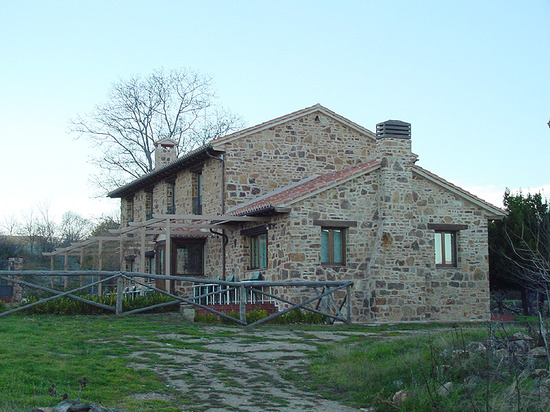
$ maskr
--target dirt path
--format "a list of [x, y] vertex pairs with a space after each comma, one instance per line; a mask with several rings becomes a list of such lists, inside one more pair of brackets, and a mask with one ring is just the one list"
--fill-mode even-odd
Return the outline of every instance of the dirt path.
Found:
[[152, 349], [131, 354], [133, 368], [150, 369], [164, 378], [170, 387], [180, 394], [176, 397], [154, 393], [135, 394], [135, 399], [155, 399], [176, 401], [186, 411], [346, 411], [350, 412], [356, 410], [298, 388], [288, 377], [305, 372], [308, 361], [307, 355], [318, 350], [318, 345], [341, 341], [353, 335], [367, 335], [366, 333], [343, 331], [309, 331], [257, 329], [253, 330], [206, 326], [199, 329], [199, 335], [169, 334], [157, 335], [155, 341], [143, 342]]

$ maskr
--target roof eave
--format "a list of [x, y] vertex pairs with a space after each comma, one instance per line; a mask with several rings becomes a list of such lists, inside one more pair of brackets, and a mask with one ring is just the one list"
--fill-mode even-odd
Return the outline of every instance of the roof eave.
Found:
[[444, 188], [470, 202], [484, 209], [487, 213], [487, 219], [492, 220], [499, 220], [504, 218], [507, 214], [505, 211], [478, 197], [430, 172], [422, 167], [415, 165], [413, 168], [414, 172], [423, 177]]
[[121, 198], [132, 194], [139, 190], [152, 184], [158, 181], [172, 176], [179, 171], [185, 168], [201, 162], [209, 158], [213, 155], [222, 153], [223, 151], [218, 148], [213, 148], [212, 145], [208, 144], [192, 151], [169, 164], [163, 167], [153, 171], [108, 193], [107, 196], [111, 198]]

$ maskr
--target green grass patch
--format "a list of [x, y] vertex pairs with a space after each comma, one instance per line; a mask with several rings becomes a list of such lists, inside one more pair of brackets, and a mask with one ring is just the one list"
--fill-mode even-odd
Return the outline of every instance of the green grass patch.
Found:
[[[358, 408], [374, 407], [376, 411], [450, 411], [473, 410], [507, 411], [511, 409], [521, 411], [547, 411], [550, 406], [548, 399], [539, 395], [546, 390], [540, 379], [531, 377], [531, 372], [536, 368], [546, 368], [546, 362], [532, 358], [509, 357], [503, 360], [496, 345], [506, 346], [506, 337], [518, 330], [517, 325], [508, 330], [494, 328], [490, 330], [470, 325], [466, 327], [440, 331], [434, 330], [405, 337], [389, 338], [390, 332], [376, 338], [370, 337], [348, 339], [344, 344], [335, 344], [324, 348], [314, 358], [308, 375], [301, 378], [304, 384], [330, 398]], [[402, 404], [393, 403], [393, 395], [400, 390], [408, 392], [407, 400]], [[469, 346], [471, 342], [481, 342], [488, 346], [484, 350], [476, 351]], [[449, 390], [442, 388], [447, 383]]]
[[145, 369], [137, 370], [128, 365], [131, 360], [128, 355], [135, 351], [148, 349], [136, 339], [129, 339], [128, 336], [140, 335], [146, 340], [170, 328], [181, 333], [194, 332], [193, 327], [182, 322], [179, 317], [167, 315], [142, 315], [133, 317], [91, 316], [13, 316], [0, 318], [0, 370], [8, 372], [0, 374], [0, 385], [2, 392], [0, 399], [0, 411], [15, 411], [30, 410], [39, 406], [55, 406], [60, 398], [50, 396], [48, 390], [53, 383], [60, 394], [66, 393], [73, 399], [77, 398], [80, 387], [77, 381], [86, 376], [88, 383], [82, 392], [82, 401], [97, 402], [106, 406], [132, 410], [175, 411], [179, 409], [165, 401], [139, 401], [127, 397], [134, 394], [151, 392], [170, 393], [160, 377]]

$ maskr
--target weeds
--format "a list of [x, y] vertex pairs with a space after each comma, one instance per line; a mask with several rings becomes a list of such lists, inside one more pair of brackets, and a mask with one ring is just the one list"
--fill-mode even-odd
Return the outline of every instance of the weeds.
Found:
[[[390, 342], [354, 341], [345, 346], [334, 346], [324, 351], [311, 365], [310, 372], [316, 389], [333, 398], [357, 407], [373, 407], [377, 411], [445, 411], [449, 410], [494, 411], [546, 411], [550, 409], [550, 382], [546, 368], [546, 359], [529, 356], [531, 339], [522, 328], [522, 334], [514, 333], [518, 329], [507, 331], [502, 324], [488, 324], [486, 330], [458, 327], [445, 332], [397, 339]], [[393, 398], [399, 390], [401, 396]]]

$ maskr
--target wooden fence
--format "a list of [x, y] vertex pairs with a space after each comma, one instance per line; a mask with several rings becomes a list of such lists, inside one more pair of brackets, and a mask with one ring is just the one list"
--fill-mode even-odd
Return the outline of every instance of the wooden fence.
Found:
[[[177, 303], [191, 305], [245, 326], [254, 326], [267, 322], [296, 309], [302, 309], [325, 316], [329, 323], [339, 321], [347, 324], [351, 323], [351, 293], [353, 282], [349, 281], [298, 281], [290, 282], [248, 281], [237, 282], [177, 276], [157, 275], [136, 272], [86, 271], [0, 271], [0, 279], [8, 283], [20, 285], [52, 294], [52, 296], [0, 313], [0, 317], [8, 315], [54, 299], [67, 297], [111, 311], [117, 315], [126, 315], [138, 313]], [[125, 287], [128, 291], [128, 285], [140, 285], [143, 291], [155, 291], [172, 298], [173, 300], [150, 306], [123, 312], [122, 305]], [[266, 298], [285, 308], [265, 318], [248, 324], [246, 318], [246, 305], [251, 296]], [[149, 283], [160, 279], [183, 282], [182, 283], [214, 285], [216, 286], [202, 289], [206, 292], [190, 297], [179, 296]], [[233, 303], [239, 304], [239, 315], [238, 319], [202, 303], [205, 299], [213, 296], [220, 296], [214, 300], [222, 301], [224, 296], [234, 296]], [[79, 292], [92, 289], [101, 294], [108, 284], [117, 284], [112, 293], [116, 293], [116, 306], [111, 306], [90, 300], [78, 295]], [[54, 288], [55, 278], [63, 278], [64, 289], [75, 282], [67, 282], [71, 278], [76, 278], [79, 285], [69, 290], [58, 290]], [[291, 297], [298, 294], [291, 290], [300, 288], [300, 298], [294, 301], [272, 292], [279, 289], [284, 290], [284, 294]], [[83, 281], [90, 278], [98, 280], [88, 282]], [[337, 300], [335, 292], [342, 291]], [[304, 289], [314, 296], [308, 297]], [[35, 279], [44, 279], [39, 284]]]

